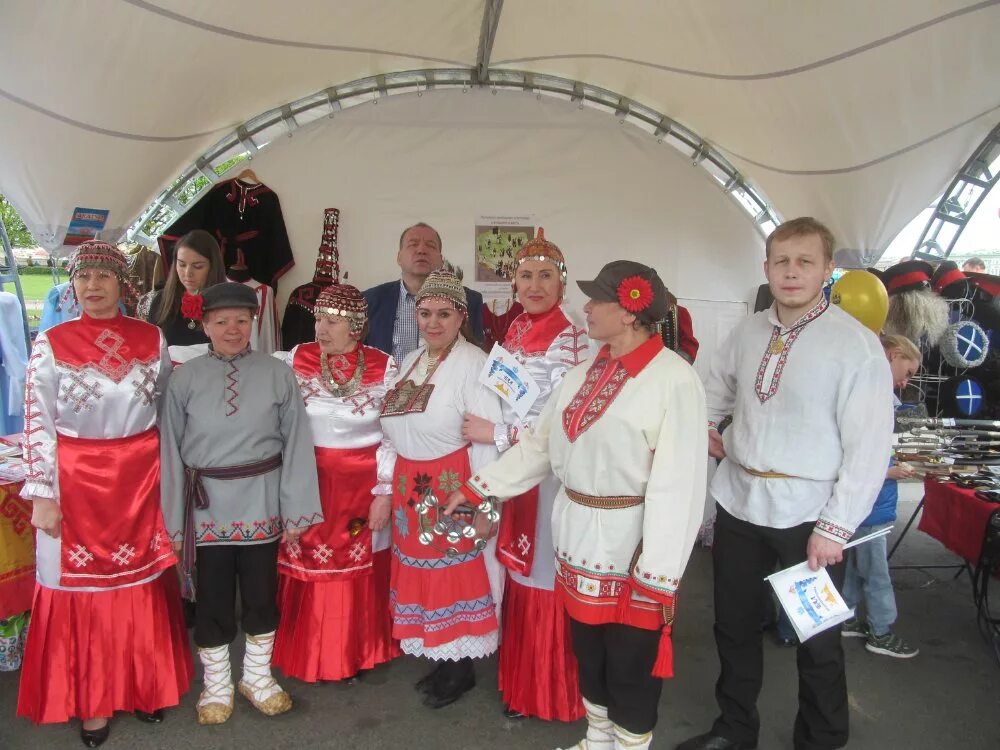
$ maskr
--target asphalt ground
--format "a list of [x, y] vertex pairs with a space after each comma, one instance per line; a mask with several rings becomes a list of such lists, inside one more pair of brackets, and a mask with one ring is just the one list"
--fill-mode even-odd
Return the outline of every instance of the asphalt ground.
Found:
[[[574, 725], [504, 719], [497, 690], [495, 660], [477, 664], [477, 687], [455, 704], [437, 711], [424, 708], [412, 684], [427, 670], [424, 662], [406, 657], [367, 673], [357, 685], [326, 684], [308, 685], [288, 678], [281, 681], [296, 702], [291, 713], [272, 718], [263, 717], [238, 695], [233, 719], [219, 727], [199, 727], [195, 720], [194, 705], [200, 686], [200, 674], [179, 708], [169, 710], [163, 725], [145, 725], [128, 715], [116, 715], [106, 748], [180, 749], [361, 748], [365, 750], [551, 748], [570, 746], [583, 735], [583, 722]], [[1000, 666], [977, 627], [969, 579], [946, 569], [894, 570], [899, 616], [896, 630], [922, 651], [915, 659], [903, 660], [869, 654], [860, 639], [845, 640], [851, 713], [851, 749], [855, 750], [936, 750], [940, 749], [993, 750], [1000, 748]], [[711, 562], [707, 549], [697, 549], [685, 574], [678, 622], [675, 627], [675, 678], [665, 684], [653, 749], [668, 750], [687, 737], [708, 730], [717, 711], [712, 694], [718, 666], [712, 633]], [[760, 750], [789, 750], [796, 705], [795, 649], [779, 647], [765, 638], [765, 682], [758, 706], [762, 719]], [[37, 727], [15, 716], [19, 674], [0, 672], [0, 750], [79, 748], [78, 723]], [[893, 564], [942, 565], [957, 559], [935, 541], [915, 529], [906, 536]], [[903, 486], [897, 535], [919, 498], [919, 484]], [[242, 660], [241, 646], [233, 646], [234, 666]]]

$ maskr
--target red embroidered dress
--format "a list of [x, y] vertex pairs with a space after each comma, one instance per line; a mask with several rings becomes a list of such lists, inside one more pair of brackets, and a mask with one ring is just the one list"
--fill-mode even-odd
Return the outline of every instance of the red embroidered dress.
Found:
[[[420, 543], [421, 519], [415, 509], [426, 487], [431, 487], [442, 501], [462, 485], [474, 469], [494, 461], [498, 453], [494, 445], [468, 444], [461, 437], [462, 420], [467, 411], [496, 423], [502, 421], [499, 399], [479, 383], [478, 377], [487, 357], [480, 349], [460, 338], [427, 380], [434, 388], [422, 410], [382, 418], [382, 428], [398, 452], [393, 479], [391, 600], [394, 636], [400, 640], [404, 652], [434, 659], [453, 659], [487, 656], [496, 650], [498, 641], [497, 610], [502, 599], [503, 575], [491, 542], [482, 552], [461, 548], [462, 554], [450, 558], [442, 550]], [[399, 369], [419, 385], [427, 377], [426, 356], [422, 347], [408, 356]]]
[[371, 346], [328, 358], [332, 377], [339, 385], [350, 382], [359, 364], [359, 350], [364, 354], [363, 373], [356, 391], [344, 396], [332, 394], [322, 375], [319, 344], [307, 342], [276, 356], [292, 366], [308, 413], [314, 438], [324, 523], [311, 526], [295, 544], [282, 544], [279, 553], [279, 608], [282, 614], [275, 641], [274, 664], [289, 675], [309, 682], [344, 679], [401, 655], [393, 638], [389, 605], [390, 527], [373, 534], [367, 524], [374, 493], [389, 495], [396, 452], [383, 437], [378, 413], [397, 368], [390, 356]]
[[[505, 504], [497, 544], [497, 556], [509, 571], [501, 636], [498, 681], [506, 706], [523, 714], [550, 720], [575, 721], [583, 716], [575, 658], [563, 605], [555, 593], [555, 559], [552, 541], [551, 512], [560, 483], [552, 474], [515, 501]], [[523, 313], [512, 322], [503, 345], [526, 368], [540, 388], [540, 395], [523, 421], [504, 403], [504, 422], [495, 432], [496, 446], [502, 451], [508, 449], [522, 431], [530, 428], [567, 371], [589, 358], [591, 343], [584, 329], [571, 322], [559, 305], [540, 315]]]
[[155, 326], [124, 316], [98, 320], [85, 315], [38, 335], [29, 364], [25, 405], [25, 458], [28, 473], [22, 496], [53, 499], [60, 506], [62, 521], [58, 538], [37, 532], [37, 586], [18, 711], [38, 722], [65, 721], [72, 716], [109, 716], [113, 710], [152, 710], [177, 703], [193, 675], [174, 575], [160, 575], [176, 563], [160, 509], [160, 476], [157, 404], [171, 367], [162, 335]]

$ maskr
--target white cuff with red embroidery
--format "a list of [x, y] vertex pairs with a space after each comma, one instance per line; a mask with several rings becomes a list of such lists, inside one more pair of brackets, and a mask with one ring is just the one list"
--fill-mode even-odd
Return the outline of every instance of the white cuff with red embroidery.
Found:
[[850, 541], [855, 531], [821, 516], [817, 521], [814, 528], [814, 532], [826, 538], [843, 544]]
[[487, 484], [483, 483], [478, 474], [474, 476], [467, 481], [460, 489], [462, 493], [470, 504], [477, 506], [491, 494]]
[[515, 425], [510, 425], [503, 423], [496, 423], [494, 426], [494, 443], [499, 451], [503, 453], [518, 442], [518, 427]]

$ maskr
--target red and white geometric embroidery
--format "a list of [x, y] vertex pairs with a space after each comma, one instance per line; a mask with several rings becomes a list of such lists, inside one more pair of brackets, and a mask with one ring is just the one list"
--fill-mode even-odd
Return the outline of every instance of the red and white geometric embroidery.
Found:
[[[773, 331], [762, 358], [755, 381], [755, 390], [759, 400], [763, 404], [777, 393], [780, 385], [781, 377], [793, 344], [801, 334], [807, 324], [813, 321], [827, 309], [829, 305], [828, 301], [824, 298], [807, 313], [798, 320], [786, 333], [782, 333], [781, 326], [774, 326]], [[774, 357], [778, 358], [769, 379], [767, 375]], [[787, 337], [782, 344], [782, 338], [787, 335]], [[780, 344], [782, 349], [777, 350]]]
[[301, 546], [299, 542], [295, 541], [287, 544], [285, 549], [289, 557], [296, 559], [300, 558], [302, 553]]
[[507, 334], [508, 346], [507, 348], [513, 352], [522, 348], [522, 341], [524, 337], [532, 327], [532, 319], [526, 315], [516, 318]]
[[376, 394], [374, 394], [369, 390], [364, 390], [344, 399], [349, 403], [353, 405], [352, 414], [361, 416], [369, 406], [378, 411], [381, 407], [381, 401]]
[[564, 410], [562, 417], [564, 432], [569, 440], [573, 442], [605, 413], [622, 389], [629, 378], [628, 372], [620, 362], [612, 362], [601, 359], [594, 362], [589, 369], [587, 376], [582, 386]]
[[137, 377], [130, 382], [135, 388], [134, 398], [140, 399], [143, 406], [149, 406], [154, 404], [156, 395], [155, 390], [157, 375], [156, 367], [149, 365], [141, 365], [136, 375]]
[[572, 367], [578, 365], [584, 361], [582, 354], [586, 352], [588, 348], [588, 344], [585, 339], [582, 343], [580, 340], [586, 336], [586, 330], [572, 326], [557, 337], [557, 343], [559, 343], [558, 351], [561, 352], [560, 359], [561, 363], [565, 364]]
[[68, 556], [70, 561], [78, 568], [82, 568], [95, 558], [83, 545], [77, 544]]
[[517, 545], [522, 555], [526, 555], [532, 546], [531, 542], [525, 534], [521, 534], [518, 540]]
[[364, 558], [367, 551], [364, 545], [360, 542], [355, 542], [353, 546], [350, 549], [348, 553], [353, 561], [358, 562]]
[[35, 344], [32, 355], [29, 360], [26, 377], [25, 396], [24, 431], [23, 443], [24, 447], [24, 461], [26, 465], [26, 480], [29, 484], [33, 484], [51, 487], [52, 483], [46, 476], [42, 467], [44, 460], [40, 450], [44, 442], [37, 440], [32, 440], [32, 436], [40, 432], [44, 433], [44, 427], [40, 422], [42, 415], [35, 392], [34, 381], [39, 361], [47, 348], [44, 341], [40, 341]]
[[96, 367], [117, 383], [125, 377], [131, 369], [131, 365], [118, 353], [125, 340], [121, 335], [108, 329], [104, 329], [98, 336], [94, 343], [97, 348], [104, 352], [104, 354]]
[[151, 551], [155, 551], [159, 549], [161, 545], [164, 540], [164, 534], [158, 530], [154, 535], [150, 542], [149, 547]]
[[296, 372], [296, 376], [302, 397], [305, 404], [308, 405], [310, 399], [322, 395], [322, 390], [315, 379], [303, 377]]
[[129, 545], [126, 543], [122, 543], [116, 552], [112, 554], [111, 559], [116, 563], [122, 566], [128, 565], [136, 555], [136, 550], [134, 546]]
[[313, 550], [312, 555], [317, 562], [324, 564], [332, 558], [334, 552], [325, 544], [321, 544]]
[[84, 371], [70, 371], [61, 384], [59, 395], [60, 400], [71, 405], [75, 414], [85, 409], [89, 411], [93, 410], [95, 404], [89, 403], [92, 399], [96, 401], [101, 399], [104, 394], [101, 384], [96, 380], [89, 380]]

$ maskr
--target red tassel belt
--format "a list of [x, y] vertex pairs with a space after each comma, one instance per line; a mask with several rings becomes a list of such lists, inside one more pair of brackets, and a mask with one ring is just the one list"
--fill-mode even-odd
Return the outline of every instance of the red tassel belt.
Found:
[[576, 491], [566, 487], [565, 491], [568, 497], [576, 503], [587, 507], [601, 509], [621, 509], [633, 507], [640, 505], [644, 503], [644, 497], [634, 496], [603, 496], [603, 497], [587, 495]]
[[185, 522], [183, 536], [182, 565], [183, 577], [183, 597], [194, 600], [195, 535], [194, 530], [194, 508], [205, 510], [209, 507], [209, 500], [202, 481], [203, 478], [228, 480], [247, 478], [267, 474], [282, 466], [282, 454], [278, 453], [261, 461], [226, 467], [201, 468], [185, 467], [184, 497], [185, 503]]

